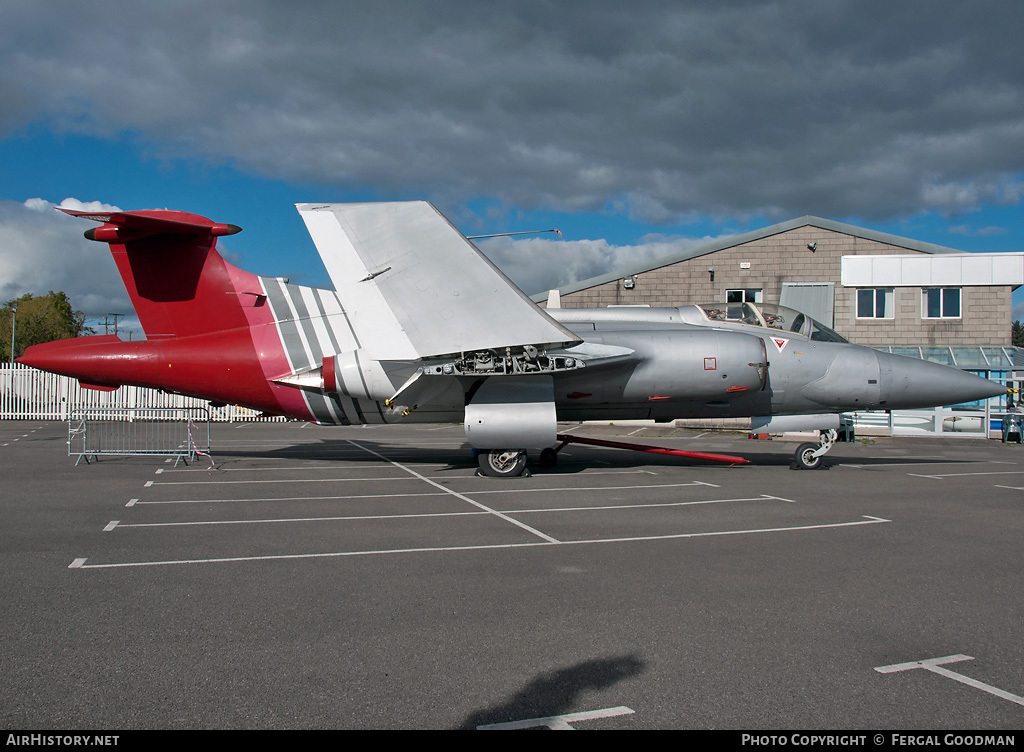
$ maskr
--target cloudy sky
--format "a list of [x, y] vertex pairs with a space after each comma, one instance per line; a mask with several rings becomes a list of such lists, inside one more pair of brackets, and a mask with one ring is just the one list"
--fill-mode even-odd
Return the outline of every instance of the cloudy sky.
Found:
[[0, 298], [61, 288], [90, 315], [131, 310], [104, 246], [81, 239], [87, 224], [52, 211], [54, 204], [183, 209], [242, 226], [246, 232], [221, 241], [229, 258], [250, 271], [328, 287], [330, 282], [293, 206], [294, 202], [429, 198], [467, 235], [560, 227], [564, 236], [481, 242], [481, 247], [530, 294], [717, 238], [810, 213], [969, 251], [1024, 251], [1024, 57], [1018, 53], [1024, 5], [1010, 2], [642, 2], [435, 2], [176, 1], [154, 2], [4, 2], [0, 46]]

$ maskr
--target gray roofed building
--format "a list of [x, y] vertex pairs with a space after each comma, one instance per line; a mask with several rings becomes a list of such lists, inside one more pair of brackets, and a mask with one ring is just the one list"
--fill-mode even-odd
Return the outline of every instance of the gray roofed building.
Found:
[[[739, 235], [715, 240], [648, 263], [621, 268], [613, 272], [559, 288], [561, 307], [582, 308], [622, 305], [675, 306], [696, 303], [762, 302], [783, 304], [810, 314], [852, 341], [873, 346], [1010, 346], [1011, 293], [1024, 279], [1024, 254], [976, 254], [808, 215]], [[544, 293], [532, 297], [543, 305], [548, 296]]]

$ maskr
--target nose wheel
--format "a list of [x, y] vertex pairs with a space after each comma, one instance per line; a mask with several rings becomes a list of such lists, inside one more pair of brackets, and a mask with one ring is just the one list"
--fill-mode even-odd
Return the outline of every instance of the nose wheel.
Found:
[[822, 458], [832, 447], [837, 439], [838, 433], [834, 428], [820, 432], [819, 444], [809, 443], [803, 443], [796, 449], [793, 469], [819, 469], [822, 465]]
[[480, 474], [489, 477], [517, 477], [523, 475], [526, 469], [526, 454], [525, 450], [494, 449], [490, 450], [481, 450], [477, 456]]

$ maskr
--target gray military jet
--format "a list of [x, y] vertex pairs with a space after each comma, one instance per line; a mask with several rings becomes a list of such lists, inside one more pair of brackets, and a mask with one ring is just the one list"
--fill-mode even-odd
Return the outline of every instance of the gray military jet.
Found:
[[[821, 440], [797, 449], [797, 466], [815, 468], [836, 439], [841, 412], [906, 409], [973, 402], [1006, 392], [1004, 387], [961, 370], [857, 346], [800, 312], [768, 305], [693, 305], [671, 308], [540, 309], [430, 204], [422, 202], [297, 205], [335, 286], [333, 291], [291, 285], [286, 279], [253, 276], [226, 263], [216, 250], [216, 238], [240, 230], [197, 215], [170, 211], [99, 213], [69, 212], [104, 224], [85, 233], [88, 239], [108, 242], [148, 340], [124, 343], [111, 336], [81, 338], [31, 347], [20, 362], [76, 377], [95, 389], [134, 383], [327, 424], [463, 422], [468, 442], [478, 453], [480, 472], [490, 476], [521, 476], [530, 450], [548, 465], [569, 438], [558, 434], [558, 421], [751, 417], [753, 431], [820, 430]], [[677, 452], [730, 462], [742, 458]]]

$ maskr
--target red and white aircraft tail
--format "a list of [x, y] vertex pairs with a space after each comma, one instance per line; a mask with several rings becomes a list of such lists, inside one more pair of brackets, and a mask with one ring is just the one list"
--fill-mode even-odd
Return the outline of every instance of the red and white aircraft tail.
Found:
[[[573, 345], [580, 340], [537, 307], [427, 202], [297, 205], [338, 291], [290, 285], [285, 279], [256, 276], [228, 264], [217, 251], [217, 237], [239, 233], [240, 228], [190, 213], [162, 210], [104, 213], [63, 210], [68, 214], [104, 223], [84, 233], [88, 239], [107, 242], [147, 338], [139, 342], [122, 342], [115, 336], [77, 338], [30, 347], [19, 362], [74, 377], [93, 388], [112, 388], [125, 384], [146, 386], [322, 423], [384, 423], [409, 415], [384, 406], [413, 375], [422, 359], [488, 348]], [[456, 383], [434, 381], [428, 400], [433, 404], [416, 417], [420, 420], [461, 420], [465, 397]]]

